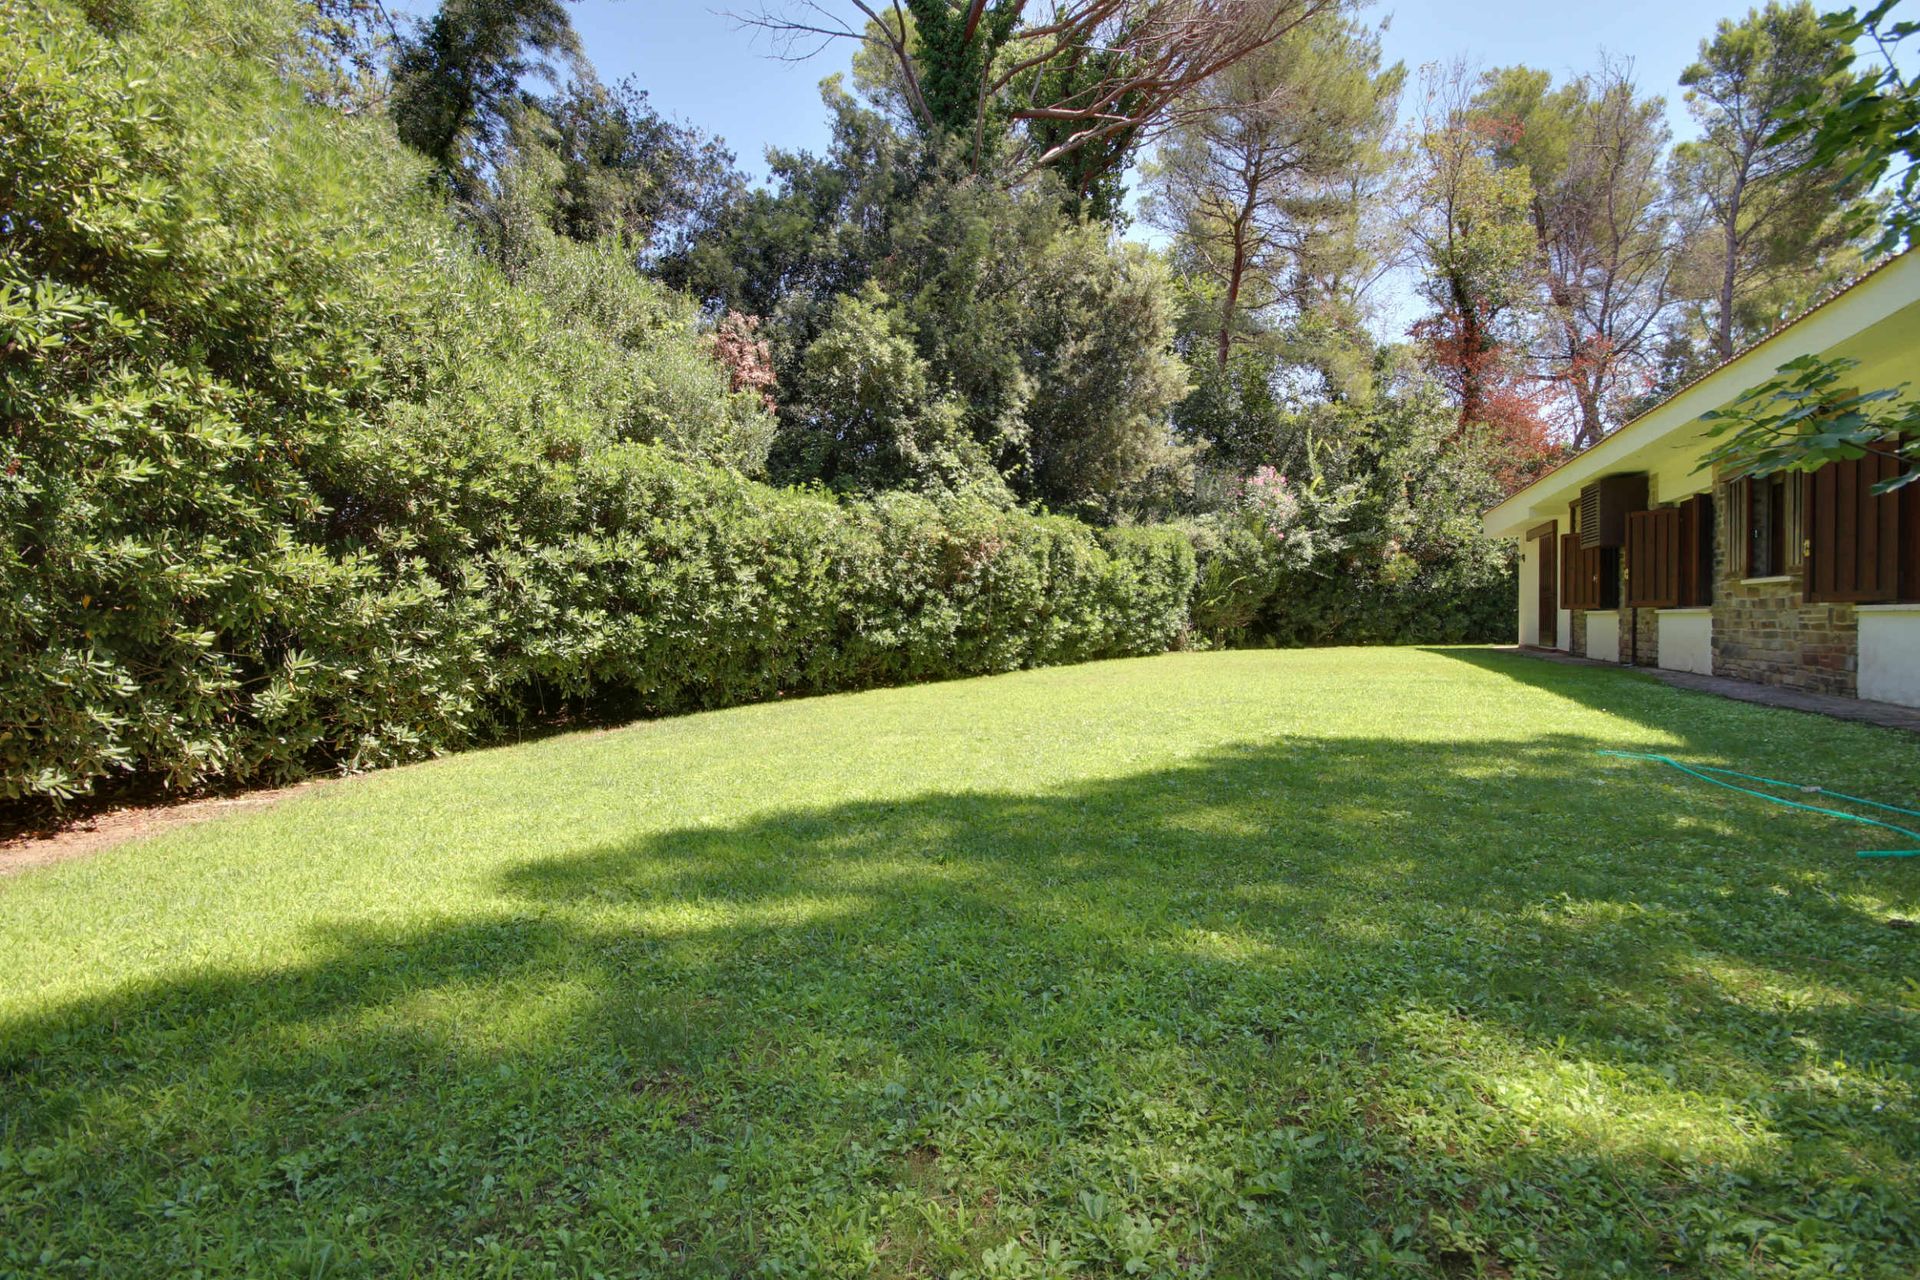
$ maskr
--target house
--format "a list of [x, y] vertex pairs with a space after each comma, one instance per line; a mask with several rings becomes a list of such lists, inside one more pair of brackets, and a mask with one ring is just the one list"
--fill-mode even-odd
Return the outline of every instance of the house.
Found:
[[1883, 496], [1870, 490], [1897, 465], [1872, 458], [1758, 480], [1700, 466], [1709, 445], [1699, 417], [1771, 378], [1780, 365], [1804, 353], [1852, 357], [1862, 390], [1914, 382], [1920, 395], [1920, 251], [1898, 256], [1727, 361], [1484, 514], [1487, 532], [1520, 544], [1518, 641], [1611, 662], [1702, 673], [1920, 707], [1920, 483]]

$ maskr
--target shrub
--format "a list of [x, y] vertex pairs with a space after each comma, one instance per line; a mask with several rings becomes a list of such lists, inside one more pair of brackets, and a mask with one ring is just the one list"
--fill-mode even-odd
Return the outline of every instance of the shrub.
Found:
[[390, 763], [464, 745], [558, 697], [653, 712], [1164, 649], [1182, 633], [1194, 562], [1176, 534], [1110, 534], [969, 499], [887, 498], [860, 504], [762, 486], [744, 477], [770, 426], [755, 394], [733, 392], [692, 326], [690, 311], [597, 250], [523, 228], [504, 276], [455, 235], [419, 171], [382, 129], [305, 106], [272, 70], [285, 26], [254, 5], [123, 5], [110, 33], [63, 4], [0, 7], [0, 47], [13, 82], [0, 107], [0, 422], [7, 424], [0, 459], [0, 796], [61, 798], [129, 773], [184, 787]]
[[857, 500], [755, 482], [773, 430], [759, 390], [733, 387], [687, 302], [634, 275], [617, 245], [575, 245], [505, 202], [494, 267], [459, 233], [387, 126], [310, 107], [277, 74], [289, 24], [277, 6], [226, 0], [135, 0], [83, 10], [50, 1], [0, 6], [0, 52], [10, 69], [0, 120], [0, 652], [0, 799], [41, 802], [133, 774], [181, 788], [377, 766], [465, 746], [559, 704], [641, 715], [1166, 650], [1196, 628], [1214, 642], [1470, 638], [1510, 618], [1511, 572], [1456, 512], [1472, 509], [1471, 469], [1442, 468], [1417, 433], [1384, 447], [1373, 488], [1310, 498], [1258, 477], [1236, 510], [1176, 528], [1100, 529], [1011, 509], [994, 485], [945, 485]]
[[1267, 465], [1242, 478], [1216, 478], [1209, 495], [1220, 509], [1182, 524], [1196, 546], [1197, 578], [1192, 614], [1195, 632], [1214, 644], [1280, 645], [1461, 643], [1510, 637], [1517, 589], [1511, 547], [1485, 538], [1476, 514], [1501, 496], [1483, 442], [1459, 437], [1449, 409], [1419, 389], [1390, 397], [1340, 424], [1337, 437], [1366, 456], [1320, 467], [1313, 483], [1296, 487]]

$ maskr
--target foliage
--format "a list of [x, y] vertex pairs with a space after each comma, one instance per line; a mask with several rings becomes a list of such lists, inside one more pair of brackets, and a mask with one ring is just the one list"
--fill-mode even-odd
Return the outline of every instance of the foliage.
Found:
[[[1859, 216], [1849, 208], [1867, 189], [1845, 162], [1817, 163], [1811, 138], [1778, 129], [1782, 114], [1835, 101], [1846, 85], [1847, 48], [1836, 32], [1821, 23], [1808, 0], [1785, 4], [1770, 0], [1741, 21], [1723, 20], [1680, 79], [1703, 136], [1675, 148], [1674, 167], [1680, 198], [1697, 204], [1699, 229], [1687, 256], [1695, 293], [1704, 307], [1713, 360], [1729, 359], [1742, 340], [1764, 331], [1817, 296], [1825, 282], [1812, 267], [1828, 256], [1850, 250], [1858, 239]], [[1784, 285], [1792, 295], [1759, 313], [1742, 313], [1742, 302]]]
[[1909, 469], [1876, 487], [1876, 492], [1887, 492], [1920, 479], [1920, 403], [1905, 395], [1908, 384], [1862, 392], [1847, 375], [1860, 364], [1850, 357], [1824, 357], [1807, 354], [1780, 365], [1775, 377], [1749, 389], [1727, 406], [1701, 415], [1709, 436], [1720, 441], [1703, 458], [1699, 471], [1722, 466], [1759, 477], [1789, 470], [1812, 471], [1828, 463], [1876, 454], [1905, 459]]
[[[1891, 190], [1879, 207], [1858, 204], [1840, 213], [1835, 235], [1858, 236], [1877, 218], [1884, 230], [1868, 253], [1879, 254], [1907, 246], [1913, 231], [1914, 158], [1920, 155], [1920, 103], [1895, 59], [1897, 46], [1917, 29], [1911, 22], [1888, 22], [1895, 0], [1887, 0], [1861, 15], [1850, 9], [1820, 18], [1820, 36], [1834, 51], [1829, 76], [1775, 107], [1768, 144], [1798, 159], [1797, 181], [1819, 183], [1839, 175], [1846, 190], [1874, 189], [1892, 174]], [[1720, 442], [1705, 460], [1762, 476], [1784, 470], [1813, 470], [1830, 461], [1859, 457], [1868, 452], [1895, 453], [1912, 465], [1879, 489], [1898, 488], [1920, 477], [1920, 410], [1904, 396], [1906, 385], [1863, 392], [1844, 382], [1856, 360], [1807, 354], [1782, 365], [1772, 379], [1743, 393], [1733, 404], [1702, 416]], [[1870, 39], [1886, 63], [1873, 73], [1855, 73], [1853, 44]]]
[[1271, 466], [1261, 466], [1248, 476], [1229, 481], [1222, 509], [1191, 521], [1184, 526], [1195, 547], [1198, 571], [1190, 614], [1197, 634], [1214, 645], [1244, 643], [1255, 638], [1254, 625], [1277, 595], [1285, 568], [1303, 563], [1311, 554], [1310, 544], [1297, 526], [1302, 503], [1284, 476]]
[[885, 294], [870, 282], [862, 293], [835, 298], [826, 325], [802, 355], [777, 452], [776, 474], [801, 481], [818, 480], [833, 488], [868, 493], [894, 489], [954, 491], [986, 484], [998, 489], [999, 479], [984, 451], [966, 434], [962, 408], [952, 397], [935, 393], [928, 367], [916, 351], [902, 319]]
[[[1123, 84], [1140, 64], [1138, 53], [1091, 31], [1080, 31], [1063, 40], [1044, 63], [1028, 73], [1018, 95], [1035, 104], [1065, 104], [1068, 114], [1058, 117], [1033, 113], [1020, 121], [1020, 141], [1029, 156], [1044, 157], [1064, 196], [1063, 206], [1070, 215], [1118, 227], [1126, 224], [1126, 178], [1150, 126], [1155, 125], [1147, 86]], [[1082, 108], [1101, 102], [1100, 114], [1092, 119], [1080, 114]]]
[[562, 68], [584, 77], [592, 76], [562, 0], [442, 0], [432, 17], [401, 39], [395, 56], [390, 110], [401, 140], [431, 160], [458, 196], [476, 195], [490, 159], [489, 149], [501, 142], [522, 96], [521, 81], [534, 73], [557, 79]]
[[1129, 509], [1154, 509], [1146, 495], [1155, 483], [1179, 485], [1177, 474], [1187, 461], [1169, 437], [1168, 412], [1187, 392], [1183, 367], [1171, 350], [1173, 331], [1167, 273], [1161, 260], [1137, 246], [1113, 247], [1107, 230], [1095, 222], [1063, 229], [1041, 248], [1025, 273], [1018, 304], [1019, 322], [998, 339], [1018, 353], [1030, 395], [1023, 408], [1024, 447], [1013, 483], [1016, 493], [1059, 511], [1106, 521]]
[[[1241, 476], [1264, 464], [1304, 472], [1309, 464], [1303, 452], [1295, 451], [1289, 430], [1290, 414], [1276, 387], [1283, 371], [1280, 359], [1268, 344], [1235, 346], [1224, 368], [1213, 361], [1211, 351], [1196, 351], [1198, 359], [1189, 361], [1193, 386], [1176, 410], [1174, 427], [1185, 442], [1202, 450], [1206, 470]], [[1196, 490], [1195, 499], [1210, 504], [1214, 497], [1202, 479]]]
[[[1001, 0], [963, 7], [946, 0], [905, 0], [912, 24], [910, 46], [898, 38], [907, 33], [896, 30], [896, 66], [905, 84], [911, 86], [919, 111], [936, 133], [966, 139], [981, 152], [972, 157], [976, 165], [991, 158], [990, 148], [998, 148], [1006, 126], [1006, 106], [991, 93], [989, 82], [994, 63], [1018, 27], [1023, 5]], [[898, 58], [903, 46], [909, 57]]]
[[1920, 759], [1910, 735], [1674, 690], [1635, 674], [1475, 652], [1368, 650], [1189, 654], [749, 708], [545, 740], [329, 786], [0, 882], [0, 1271], [33, 1275], [624, 1276], [1278, 1277], [1779, 1280], [1909, 1280], [1920, 1268], [1914, 1029], [1920, 1006], [1901, 922], [1920, 919], [1920, 884], [1907, 867], [1855, 859], [1862, 829], [1593, 754], [1597, 748], [1649, 751], [1868, 796], [1910, 796]]
[[1399, 65], [1382, 69], [1378, 36], [1345, 15], [1304, 26], [1218, 74], [1195, 91], [1186, 120], [1162, 142], [1150, 171], [1149, 218], [1180, 241], [1183, 256], [1217, 288], [1219, 311], [1214, 347], [1215, 365], [1225, 367], [1232, 347], [1256, 328], [1247, 319], [1286, 304], [1294, 312], [1311, 309], [1326, 277], [1350, 276], [1370, 258], [1356, 231], [1364, 216], [1361, 204], [1390, 159], [1385, 144], [1405, 74]]
[[[721, 347], [701, 331], [701, 317], [692, 301], [635, 272], [633, 243], [613, 234], [589, 243], [575, 242], [552, 231], [559, 167], [553, 153], [535, 148], [515, 154], [487, 208], [490, 224], [482, 227], [487, 255], [511, 283], [548, 306], [550, 335], [580, 367], [572, 383], [571, 394], [592, 406], [588, 412], [613, 440], [658, 442], [682, 459], [716, 462], [753, 476], [763, 473], [776, 426], [768, 409], [765, 385], [741, 382], [742, 370], [725, 363]], [[725, 349], [749, 361], [754, 353], [736, 344]], [[767, 371], [745, 367], [748, 377], [764, 379]]]
[[1529, 217], [1535, 196], [1527, 167], [1499, 164], [1491, 144], [1502, 124], [1475, 110], [1458, 75], [1432, 81], [1416, 145], [1411, 243], [1422, 269], [1419, 291], [1432, 310], [1412, 329], [1435, 372], [1454, 398], [1462, 425], [1491, 428], [1517, 459], [1537, 456], [1545, 449], [1546, 431], [1540, 389], [1530, 383], [1521, 345], [1534, 301], [1532, 288], [1538, 239]]
[[301, 15], [298, 37], [286, 52], [283, 74], [301, 87], [309, 100], [348, 113], [385, 110], [390, 82], [391, 60], [401, 39], [399, 28], [382, 0], [308, 0]]
[[[0, 648], [16, 656], [0, 673], [0, 784], [6, 796], [63, 796], [129, 772], [181, 787], [383, 765], [468, 744], [555, 704], [653, 712], [1166, 648], [1183, 632], [1193, 557], [1177, 533], [1096, 531], [967, 498], [938, 502], [895, 495], [868, 506], [767, 489], [744, 479], [771, 426], [752, 390], [734, 391], [701, 340], [690, 304], [635, 276], [619, 245], [565, 241], [539, 216], [544, 180], [530, 165], [507, 175], [495, 269], [462, 243], [408, 161], [376, 127], [305, 106], [272, 71], [289, 29], [279, 13], [238, 4], [209, 29], [194, 5], [155, 4], [105, 35], [65, 4], [0, 11], [14, 91], [0, 98], [0, 201], [12, 230], [0, 257], [0, 415], [11, 425], [0, 470]], [[208, 28], [230, 56], [205, 58]]]
[[768, 186], [734, 189], [699, 236], [652, 265], [660, 279], [692, 294], [707, 306], [768, 317], [770, 326], [784, 302], [790, 315], [797, 304], [807, 312], [802, 325], [817, 319], [833, 295], [858, 291], [890, 251], [886, 236], [927, 175], [921, 148], [878, 112], [862, 107], [833, 77], [822, 84], [822, 96], [832, 121], [832, 140], [826, 156], [770, 150]]
[[[1215, 509], [1180, 523], [1194, 541], [1199, 566], [1194, 613], [1196, 632], [1213, 643], [1292, 645], [1344, 643], [1441, 643], [1500, 639], [1510, 634], [1516, 587], [1511, 547], [1485, 539], [1476, 515], [1508, 492], [1500, 472], [1505, 451], [1483, 431], [1462, 433], [1440, 387], [1424, 379], [1390, 382], [1364, 403], [1270, 408], [1262, 441], [1242, 440], [1239, 447], [1265, 449], [1266, 463], [1239, 454], [1244, 471], [1204, 486]], [[1206, 469], [1220, 468], [1233, 453], [1210, 449]]]
[[[1810, 144], [1805, 163], [1821, 173], [1844, 167], [1849, 183], [1873, 191], [1887, 184], [1889, 198], [1884, 208], [1881, 237], [1868, 252], [1877, 256], [1910, 246], [1920, 225], [1920, 76], [1905, 75], [1898, 61], [1899, 46], [1920, 28], [1920, 23], [1889, 20], [1900, 0], [1881, 0], [1863, 13], [1851, 7], [1821, 16], [1821, 28], [1841, 51], [1844, 89], [1836, 95], [1825, 85], [1803, 93], [1780, 112], [1773, 141], [1782, 146], [1805, 140]], [[1860, 74], [1853, 71], [1858, 44], [1870, 43], [1883, 64]]]
[[673, 254], [703, 231], [744, 182], [723, 144], [687, 125], [665, 119], [648, 104], [648, 95], [629, 78], [610, 90], [589, 79], [575, 81], [559, 92], [524, 104], [513, 114], [517, 148], [549, 147], [561, 165], [554, 190], [553, 230], [575, 240], [592, 241], [617, 236], [641, 247], [651, 259]]
[[770, 343], [760, 335], [762, 318], [738, 312], [729, 312], [720, 318], [709, 338], [713, 357], [728, 373], [730, 390], [737, 392], [747, 392], [758, 396], [763, 407], [770, 413], [776, 410], [777, 376], [773, 369]]
[[[704, 240], [660, 267], [714, 306], [763, 315], [782, 386], [810, 385], [808, 397], [783, 401], [783, 478], [865, 490], [895, 484], [961, 483], [984, 458], [1009, 494], [1059, 511], [1105, 519], [1137, 506], [1143, 487], [1180, 468], [1166, 429], [1167, 410], [1184, 394], [1164, 267], [1150, 254], [1120, 244], [1108, 229], [1064, 216], [1057, 186], [1046, 176], [1011, 187], [950, 162], [930, 162], [887, 118], [829, 83], [825, 96], [837, 123], [827, 156], [775, 155], [775, 190], [743, 192]], [[834, 437], [872, 442], [875, 431], [922, 442], [872, 470], [852, 466], [825, 442]], [[831, 363], [855, 347], [876, 355], [897, 343], [911, 344], [913, 362], [887, 357], [862, 369], [892, 369], [903, 381], [884, 389], [857, 368], [836, 375]], [[830, 340], [836, 357], [809, 355], [813, 345]], [[848, 300], [873, 290], [866, 312]], [[884, 397], [886, 428], [871, 415]], [[836, 404], [855, 416], [835, 421]]]
[[838, 37], [856, 42], [856, 78], [884, 89], [885, 105], [918, 130], [932, 152], [960, 158], [969, 173], [1021, 178], [1046, 167], [1055, 173], [1063, 206], [1073, 215], [1115, 224], [1122, 219], [1122, 177], [1142, 140], [1177, 123], [1190, 110], [1186, 100], [1208, 80], [1335, 8], [1334, 0], [1061, 0], [1041, 12], [1018, 0], [906, 0], [889, 8], [852, 0], [850, 16], [841, 6], [810, 0], [801, 5], [762, 4], [742, 21], [770, 32], [786, 56], [810, 56]]
[[1674, 298], [1674, 210], [1663, 170], [1668, 138], [1661, 99], [1642, 96], [1625, 67], [1605, 63], [1598, 72], [1552, 89], [1549, 74], [1521, 66], [1488, 73], [1472, 107], [1486, 123], [1496, 164], [1526, 170], [1532, 191], [1531, 219], [1537, 243], [1538, 309], [1522, 349], [1543, 389], [1565, 410], [1565, 435], [1576, 448], [1596, 444], [1621, 416], [1621, 406], [1645, 385], [1663, 320]]
[[1258, 627], [1264, 641], [1283, 645], [1445, 643], [1505, 639], [1511, 632], [1516, 588], [1512, 547], [1485, 539], [1478, 515], [1506, 494], [1499, 473], [1505, 445], [1483, 430], [1461, 434], [1438, 387], [1417, 384], [1386, 395], [1366, 411], [1335, 408], [1311, 412], [1327, 420], [1307, 429], [1334, 443], [1315, 450], [1319, 474], [1302, 488], [1301, 524], [1311, 555], [1284, 573]]

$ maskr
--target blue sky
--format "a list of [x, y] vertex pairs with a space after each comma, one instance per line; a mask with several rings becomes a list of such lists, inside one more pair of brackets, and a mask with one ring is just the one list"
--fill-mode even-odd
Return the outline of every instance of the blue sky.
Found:
[[[816, 93], [819, 79], [846, 66], [851, 51], [842, 43], [810, 61], [790, 65], [768, 57], [766, 40], [736, 26], [712, 0], [583, 0], [573, 8], [576, 25], [602, 78], [610, 82], [632, 75], [651, 93], [655, 108], [724, 136], [748, 171], [761, 175], [765, 147], [821, 149], [827, 141], [826, 121]], [[1677, 134], [1688, 128], [1676, 80], [1719, 19], [1744, 13], [1749, 5], [1718, 0], [1604, 0], [1596, 4], [1543, 5], [1536, 0], [1406, 0], [1373, 5], [1367, 19], [1387, 22], [1387, 55], [1417, 69], [1420, 64], [1462, 57], [1486, 67], [1524, 62], [1565, 76], [1594, 66], [1601, 50], [1632, 61], [1643, 90], [1665, 94]], [[417, 12], [431, 6], [414, 0], [400, 7]]]

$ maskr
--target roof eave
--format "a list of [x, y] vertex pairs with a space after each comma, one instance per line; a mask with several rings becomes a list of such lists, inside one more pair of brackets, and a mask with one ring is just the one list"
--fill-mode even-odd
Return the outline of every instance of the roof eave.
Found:
[[1824, 352], [1920, 299], [1920, 254], [1910, 250], [1889, 259], [1679, 389], [1602, 440], [1570, 458], [1533, 483], [1483, 513], [1483, 527], [1491, 537], [1514, 537], [1556, 513], [1551, 508], [1564, 504], [1566, 491], [1614, 471], [1642, 468], [1632, 465], [1643, 452], [1656, 449], [1670, 454], [1676, 449], [1700, 445], [1706, 439], [1700, 416], [1733, 400], [1742, 391], [1763, 381], [1788, 360], [1811, 351]]

